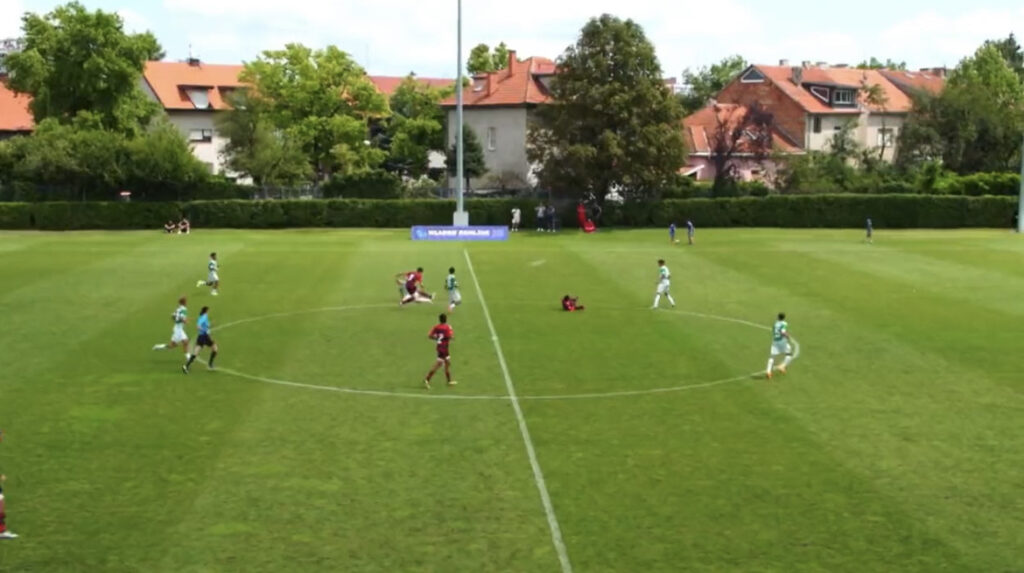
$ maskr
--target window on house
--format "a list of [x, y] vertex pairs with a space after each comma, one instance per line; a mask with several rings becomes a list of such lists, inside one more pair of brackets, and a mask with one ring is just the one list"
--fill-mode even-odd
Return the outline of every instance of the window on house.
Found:
[[193, 129], [189, 131], [189, 142], [211, 142], [213, 138], [213, 129]]
[[853, 99], [853, 92], [850, 90], [836, 90], [834, 94], [834, 103], [839, 104], [852, 104], [854, 100]]
[[205, 88], [189, 88], [184, 91], [196, 109], [209, 109], [210, 105], [209, 96], [209, 90]]
[[894, 143], [894, 130], [891, 128], [880, 128], [877, 133], [877, 146], [882, 147], [892, 147]]
[[741, 76], [741, 82], [746, 83], [759, 83], [764, 82], [765, 77], [757, 68], [751, 68]]
[[489, 151], [496, 151], [496, 127], [489, 127], [487, 133], [487, 146]]
[[827, 104], [829, 101], [829, 92], [828, 88], [814, 86], [810, 88], [810, 92], [815, 96]]
[[812, 118], [812, 129], [813, 133], [821, 133], [822, 128], [822, 124], [821, 117], [816, 116]]

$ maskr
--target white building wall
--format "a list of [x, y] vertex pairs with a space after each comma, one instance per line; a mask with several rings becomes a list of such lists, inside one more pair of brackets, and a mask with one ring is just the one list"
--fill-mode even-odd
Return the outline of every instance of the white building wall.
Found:
[[[488, 173], [478, 180], [471, 180], [471, 187], [482, 188], [495, 178], [504, 175], [513, 175], [526, 184], [532, 184], [532, 175], [526, 152], [527, 124], [528, 110], [524, 107], [510, 108], [484, 108], [464, 108], [464, 122], [468, 128], [472, 129], [482, 146]], [[448, 111], [448, 146], [455, 145], [457, 129], [455, 109]]]
[[[225, 138], [218, 135], [215, 128], [215, 118], [216, 112], [204, 111], [187, 111], [169, 110], [167, 114], [171, 124], [178, 128], [184, 137], [188, 140], [194, 154], [198, 159], [209, 167], [212, 173], [219, 174], [223, 173], [223, 162], [220, 154], [227, 142]], [[192, 134], [197, 135], [205, 130], [212, 133], [212, 141], [195, 141]]]
[[[815, 151], [827, 151], [831, 140], [840, 127], [851, 121], [856, 121], [857, 125], [853, 131], [854, 139], [864, 149], [877, 149], [879, 145], [879, 133], [882, 128], [892, 130], [893, 145], [887, 145], [884, 159], [888, 161], [894, 160], [895, 154], [895, 141], [907, 117], [902, 114], [872, 114], [865, 113], [858, 115], [807, 115], [807, 149]], [[821, 119], [821, 133], [814, 133], [813, 129], [815, 116]]]

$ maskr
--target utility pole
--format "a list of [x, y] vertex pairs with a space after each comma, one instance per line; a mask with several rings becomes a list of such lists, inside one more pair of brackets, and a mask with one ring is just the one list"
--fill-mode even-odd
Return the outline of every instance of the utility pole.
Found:
[[457, 0], [457, 69], [456, 94], [456, 208], [453, 218], [453, 225], [457, 227], [469, 225], [469, 215], [464, 209], [464, 184], [465, 180], [464, 167], [464, 148], [463, 135], [464, 131], [463, 116], [463, 74], [462, 51], [462, 0]]
[[1017, 233], [1024, 233], [1024, 140], [1022, 140], [1021, 157], [1021, 177], [1019, 195], [1017, 219]]

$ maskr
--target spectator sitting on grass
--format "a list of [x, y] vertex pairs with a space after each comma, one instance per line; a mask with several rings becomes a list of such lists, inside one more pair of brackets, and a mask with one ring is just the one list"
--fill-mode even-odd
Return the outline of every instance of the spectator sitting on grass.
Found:
[[164, 228], [166, 233], [171, 234], [175, 232], [177, 228], [177, 225], [171, 220], [170, 220], [165, 224]]
[[190, 224], [187, 218], [183, 218], [179, 224], [179, 233], [184, 234], [190, 234]]

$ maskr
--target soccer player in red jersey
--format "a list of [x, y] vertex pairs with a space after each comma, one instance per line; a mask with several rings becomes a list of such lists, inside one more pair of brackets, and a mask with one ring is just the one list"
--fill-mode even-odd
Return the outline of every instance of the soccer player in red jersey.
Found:
[[423, 281], [423, 268], [419, 267], [414, 271], [396, 274], [396, 279], [400, 286], [400, 292], [403, 296], [400, 306], [413, 302], [433, 302], [433, 295], [423, 290], [422, 279]]
[[453, 386], [457, 384], [451, 377], [450, 362], [449, 344], [453, 336], [453, 330], [447, 323], [447, 316], [444, 314], [439, 314], [439, 323], [430, 331], [429, 338], [436, 341], [437, 358], [434, 365], [424, 380], [425, 386], [429, 391], [431, 379], [439, 368], [443, 365], [448, 386]]
[[584, 310], [584, 306], [578, 303], [578, 298], [574, 298], [569, 295], [565, 295], [562, 300], [563, 310], [571, 312], [576, 311], [580, 311]]

